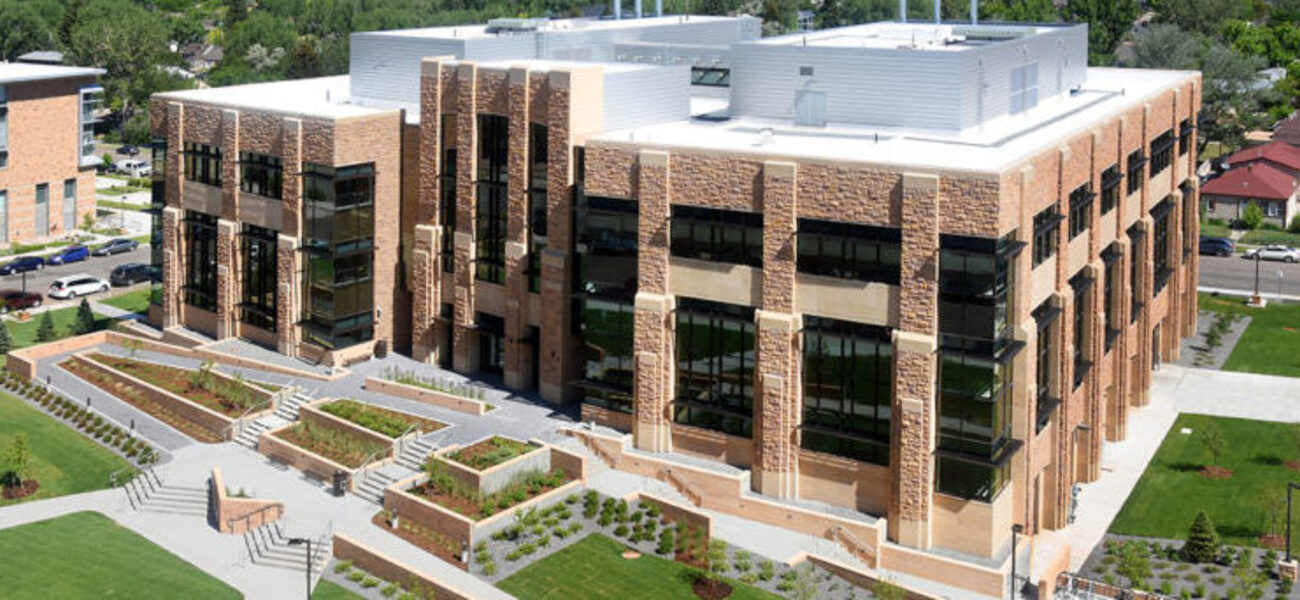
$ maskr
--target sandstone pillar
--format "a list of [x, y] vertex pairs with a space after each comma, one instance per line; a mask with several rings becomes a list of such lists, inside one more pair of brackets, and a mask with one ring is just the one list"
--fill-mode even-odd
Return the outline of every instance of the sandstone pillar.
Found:
[[421, 88], [419, 148], [418, 199], [411, 270], [412, 308], [412, 357], [425, 363], [438, 360], [437, 317], [441, 308], [441, 238], [444, 233], [440, 225], [441, 189], [439, 176], [442, 170], [442, 64], [440, 59], [426, 58], [421, 62]]
[[442, 232], [441, 227], [436, 225], [418, 224], [415, 228], [412, 256], [412, 277], [411, 282], [412, 304], [412, 337], [414, 358], [419, 361], [432, 362], [437, 359], [437, 342], [435, 338], [436, 325], [435, 321], [439, 310], [437, 299], [441, 271], [436, 257]]
[[182, 294], [182, 288], [184, 277], [184, 251], [183, 210], [177, 206], [166, 206], [163, 210], [163, 259], [162, 320], [161, 327], [165, 329], [180, 325]]
[[276, 340], [278, 353], [296, 357], [299, 340], [298, 321], [301, 312], [301, 302], [302, 282], [298, 281], [298, 275], [301, 271], [301, 256], [298, 245], [298, 238], [279, 233], [276, 246], [277, 258]]
[[528, 256], [528, 183], [530, 112], [529, 74], [526, 68], [517, 67], [509, 69], [506, 80], [509, 103], [508, 124], [509, 137], [508, 146], [507, 216], [505, 260], [505, 276], [506, 302], [504, 318], [505, 357], [504, 380], [506, 386], [521, 389], [531, 387], [531, 359], [534, 340], [527, 340]]
[[457, 230], [454, 235], [455, 253], [455, 276], [453, 324], [453, 369], [462, 372], [471, 373], [477, 370], [477, 334], [475, 330], [475, 244], [474, 233], [476, 229], [477, 127], [476, 93], [477, 89], [477, 69], [473, 63], [462, 63], [457, 69], [456, 117], [458, 130], [457, 149]]
[[240, 270], [239, 265], [239, 223], [224, 219], [219, 219], [217, 225], [217, 280], [216, 301], [217, 325], [216, 338], [223, 339], [234, 336], [237, 332], [235, 325], [238, 319], [239, 285]]
[[675, 359], [673, 321], [674, 298], [668, 295], [669, 233], [670, 215], [669, 181], [671, 176], [669, 156], [666, 152], [642, 151], [639, 158], [639, 237], [638, 271], [639, 289], [635, 302], [634, 346], [635, 355], [633, 436], [636, 448], [663, 453], [671, 449], [671, 404], [674, 394], [673, 367]]
[[571, 94], [576, 85], [598, 85], [586, 71], [554, 70], [548, 73], [544, 90], [548, 141], [547, 248], [542, 252], [541, 263], [540, 351], [539, 390], [543, 398], [553, 403], [564, 403], [575, 396], [575, 390], [566, 383], [582, 376], [581, 348], [577, 336], [572, 335], [572, 262], [569, 255], [572, 244], [572, 221], [574, 192], [580, 183], [576, 179], [576, 159], [573, 147], [574, 115], [579, 109], [588, 114], [601, 109], [598, 101], [592, 106], [575, 106]]
[[889, 538], [905, 546], [925, 549], [931, 546], [936, 405], [939, 219], [938, 178], [933, 175], [904, 173], [900, 193], [902, 229], [899, 313], [899, 327], [894, 333], [894, 411], [891, 468], [893, 488], [889, 514]]

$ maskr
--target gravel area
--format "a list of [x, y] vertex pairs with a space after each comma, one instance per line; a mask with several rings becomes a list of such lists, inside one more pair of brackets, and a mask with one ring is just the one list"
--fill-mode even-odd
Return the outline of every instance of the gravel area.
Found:
[[1079, 574], [1085, 578], [1114, 585], [1133, 586], [1134, 582], [1119, 573], [1125, 563], [1120, 549], [1123, 544], [1129, 544], [1135, 555], [1145, 558], [1150, 574], [1142, 583], [1146, 589], [1174, 597], [1191, 598], [1228, 598], [1230, 590], [1238, 585], [1237, 566], [1244, 555], [1253, 576], [1259, 577], [1258, 588], [1262, 593], [1253, 598], [1300, 599], [1300, 590], [1293, 589], [1286, 592], [1276, 576], [1276, 551], [1269, 559], [1268, 551], [1257, 548], [1226, 546], [1218, 562], [1199, 564], [1183, 562], [1177, 553], [1183, 544], [1182, 540], [1137, 537], [1108, 534], [1086, 560]]
[[1183, 366], [1219, 370], [1226, 361], [1250, 323], [1250, 317], [1240, 316], [1233, 320], [1221, 337], [1218, 345], [1211, 347], [1207, 341], [1207, 334], [1217, 319], [1224, 318], [1222, 314], [1206, 311], [1201, 311], [1198, 318], [1196, 335], [1183, 339], [1180, 357], [1176, 364]]

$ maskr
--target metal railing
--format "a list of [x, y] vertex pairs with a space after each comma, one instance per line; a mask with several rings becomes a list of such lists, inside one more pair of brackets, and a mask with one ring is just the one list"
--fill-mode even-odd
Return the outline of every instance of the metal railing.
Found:
[[854, 534], [842, 525], [834, 525], [829, 532], [829, 537], [842, 545], [852, 554], [863, 560], [866, 564], [874, 564], [876, 559], [876, 554], [875, 550], [864, 543]]
[[[279, 513], [278, 517], [283, 515], [284, 509], [284, 504], [276, 502], [262, 507], [241, 517], [227, 519], [226, 522], [227, 527], [233, 534], [236, 524], [242, 521], [245, 526], [245, 532], [253, 530], [252, 522], [255, 517], [260, 517], [265, 513], [274, 509], [278, 509]], [[263, 516], [261, 522], [257, 525], [258, 528], [272, 524], [271, 522], [267, 522]]]
[[274, 396], [266, 400], [250, 406], [243, 411], [232, 423], [223, 429], [222, 434], [225, 439], [229, 441], [234, 441], [248, 424], [247, 418], [252, 413], [270, 404], [274, 406]]
[[691, 483], [678, 475], [670, 468], [666, 468], [659, 472], [662, 480], [666, 481], [696, 506], [701, 506], [703, 501], [703, 496], [697, 488]]

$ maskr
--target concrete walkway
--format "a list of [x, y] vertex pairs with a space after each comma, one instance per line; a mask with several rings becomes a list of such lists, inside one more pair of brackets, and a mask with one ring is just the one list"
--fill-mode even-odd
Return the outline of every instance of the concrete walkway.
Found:
[[1154, 373], [1150, 405], [1130, 412], [1127, 440], [1104, 445], [1100, 478], [1096, 482], [1081, 485], [1075, 523], [1061, 530], [1044, 532], [1035, 538], [1031, 571], [1036, 582], [1049, 562], [1066, 544], [1071, 548], [1070, 571], [1077, 571], [1095, 546], [1100, 542], [1179, 414], [1190, 413], [1279, 422], [1300, 422], [1300, 378], [1292, 378], [1198, 369], [1165, 364]]

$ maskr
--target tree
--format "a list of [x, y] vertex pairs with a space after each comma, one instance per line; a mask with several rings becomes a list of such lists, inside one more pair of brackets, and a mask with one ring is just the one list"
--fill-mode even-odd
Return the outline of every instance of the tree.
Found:
[[1263, 221], [1264, 217], [1263, 213], [1257, 203], [1253, 202], [1248, 202], [1246, 207], [1242, 215], [1241, 222], [1246, 229], [1253, 230], [1259, 227]]
[[1267, 576], [1262, 572], [1254, 568], [1249, 558], [1250, 554], [1242, 554], [1242, 559], [1234, 567], [1232, 572], [1233, 577], [1227, 591], [1227, 598], [1256, 599], [1262, 598], [1263, 588], [1267, 580]]
[[1197, 37], [1186, 32], [1176, 25], [1168, 24], [1156, 24], [1133, 38], [1128, 57], [1122, 62], [1123, 66], [1142, 68], [1192, 70], [1198, 68], [1201, 61], [1202, 45]]
[[1296, 215], [1292, 220], [1287, 230], [1292, 233], [1300, 234], [1300, 215]]
[[1156, 13], [1159, 21], [1176, 24], [1183, 29], [1205, 35], [1216, 35], [1221, 25], [1231, 19], [1251, 20], [1254, 16], [1251, 0], [1154, 0], [1148, 4]]
[[74, 335], [82, 335], [93, 332], [96, 328], [96, 319], [87, 299], [83, 297], [78, 307], [73, 329]]
[[57, 338], [57, 334], [52, 316], [49, 310], [45, 310], [41, 315], [36, 336], [36, 341], [40, 343], [50, 342]]
[[1136, 0], [1072, 0], [1066, 4], [1066, 10], [1070, 20], [1074, 22], [1084, 22], [1088, 24], [1090, 65], [1113, 64], [1113, 56], [1117, 43], [1125, 33], [1131, 29], [1140, 12], [1138, 5]]
[[19, 56], [28, 52], [39, 50], [48, 50], [54, 48], [54, 38], [48, 26], [35, 11], [25, 3], [13, 0], [0, 1], [0, 60], [14, 60]]
[[7, 321], [0, 322], [0, 355], [7, 355], [10, 350], [12, 350], [13, 344], [12, 337], [9, 331]]
[[20, 433], [15, 435], [11, 442], [4, 452], [4, 459], [8, 466], [13, 479], [11, 484], [20, 484], [29, 477], [31, 468], [31, 452], [27, 440], [26, 434]]
[[224, 0], [223, 3], [226, 7], [225, 22], [227, 27], [236, 24], [246, 19], [249, 15], [248, 4], [248, 0]]
[[1216, 530], [1205, 511], [1201, 510], [1197, 515], [1189, 531], [1188, 538], [1179, 552], [1185, 561], [1196, 563], [1212, 562], [1219, 556], [1220, 540]]
[[992, 0], [985, 2], [981, 2], [979, 6], [980, 19], [985, 20], [1011, 21], [1022, 22], [1056, 22], [1061, 20], [1061, 14], [1052, 0]]
[[1217, 466], [1218, 458], [1226, 447], [1227, 441], [1218, 427], [1211, 424], [1205, 427], [1198, 438], [1206, 453], [1210, 455], [1211, 459], [1211, 465]]
[[1285, 493], [1279, 488], [1270, 488], [1259, 498], [1259, 505], [1264, 516], [1266, 535], [1272, 536], [1277, 534], [1279, 523], [1281, 522], [1286, 506], [1286, 502]]

